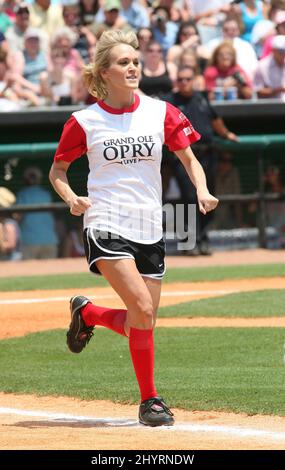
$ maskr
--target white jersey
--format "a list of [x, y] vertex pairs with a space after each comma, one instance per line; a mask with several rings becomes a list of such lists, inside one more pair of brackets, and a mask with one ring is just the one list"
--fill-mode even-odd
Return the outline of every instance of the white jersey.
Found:
[[162, 153], [162, 147], [165, 142], [172, 151], [181, 149], [198, 140], [200, 136], [193, 128], [188, 120], [179, 110], [168, 103], [143, 96], [135, 95], [135, 103], [129, 108], [118, 109], [110, 108], [102, 100], [85, 109], [74, 113], [66, 124], [54, 160], [72, 161], [86, 152], [89, 160], [88, 195], [93, 204], [84, 214], [84, 227], [90, 227], [120, 235], [127, 239], [141, 243], [150, 244], [162, 239], [162, 218], [161, 197], [162, 189], [160, 172]]

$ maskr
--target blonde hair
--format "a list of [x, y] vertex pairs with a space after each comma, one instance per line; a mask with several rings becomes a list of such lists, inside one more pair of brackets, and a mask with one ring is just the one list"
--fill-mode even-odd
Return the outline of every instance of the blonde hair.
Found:
[[108, 68], [110, 64], [110, 52], [112, 48], [118, 45], [125, 44], [137, 49], [138, 47], [138, 42], [136, 34], [132, 31], [124, 32], [120, 30], [112, 30], [108, 31], [105, 31], [101, 36], [96, 46], [95, 57], [94, 62], [86, 65], [83, 70], [83, 79], [89, 93], [99, 99], [105, 99], [109, 93], [100, 72], [104, 69]]

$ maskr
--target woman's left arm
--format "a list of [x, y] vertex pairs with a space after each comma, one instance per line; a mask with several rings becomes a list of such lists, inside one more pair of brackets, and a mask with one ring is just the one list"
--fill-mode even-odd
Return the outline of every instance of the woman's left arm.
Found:
[[193, 184], [196, 188], [197, 192], [197, 196], [199, 207], [200, 212], [204, 214], [211, 211], [215, 209], [218, 203], [218, 199], [209, 193], [207, 186], [206, 177], [203, 169], [201, 165], [197, 159], [189, 146], [187, 148], [180, 150], [174, 152], [180, 160]]

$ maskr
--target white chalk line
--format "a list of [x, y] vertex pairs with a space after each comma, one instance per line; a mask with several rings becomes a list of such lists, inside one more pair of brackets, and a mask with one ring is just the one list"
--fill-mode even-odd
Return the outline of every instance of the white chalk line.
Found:
[[[223, 295], [240, 292], [240, 290], [204, 290], [198, 291], [166, 291], [161, 294], [162, 297], [179, 297], [201, 295], [206, 295], [204, 296], [213, 295]], [[32, 298], [8, 299], [4, 299], [0, 300], [0, 305], [26, 304], [35, 303], [65, 302], [70, 300], [70, 296], [58, 296], [60, 297], [37, 298]], [[87, 297], [91, 299], [98, 300], [118, 298], [118, 296], [114, 294], [107, 294], [95, 295], [91, 294], [91, 295], [86, 294], [86, 298]]]
[[[120, 418], [112, 418], [108, 417], [104, 418], [97, 418], [85, 416], [80, 416], [61, 413], [55, 413], [40, 411], [34, 411], [18, 409], [6, 407], [0, 407], [0, 414], [13, 415], [27, 417], [45, 418], [51, 421], [56, 421], [60, 426], [60, 423], [68, 424], [81, 423], [90, 426], [94, 425], [94, 427], [128, 427], [135, 428], [139, 430], [146, 429], [146, 427], [142, 425], [136, 420], [122, 417]], [[242, 438], [257, 438], [262, 437], [274, 440], [285, 440], [285, 432], [279, 432], [260, 429], [227, 426], [221, 425], [195, 424], [187, 423], [177, 423], [173, 426], [164, 426], [156, 428], [148, 428], [148, 431], [166, 431], [168, 430], [181, 432], [204, 433], [217, 433], [230, 435]]]

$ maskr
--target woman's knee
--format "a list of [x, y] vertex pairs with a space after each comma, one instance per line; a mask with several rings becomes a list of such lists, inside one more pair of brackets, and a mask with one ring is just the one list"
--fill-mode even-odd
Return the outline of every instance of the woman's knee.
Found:
[[154, 323], [155, 311], [151, 297], [141, 297], [143, 298], [138, 298], [128, 310], [130, 322], [133, 326], [141, 328], [152, 328]]

